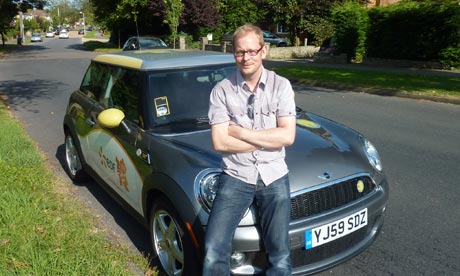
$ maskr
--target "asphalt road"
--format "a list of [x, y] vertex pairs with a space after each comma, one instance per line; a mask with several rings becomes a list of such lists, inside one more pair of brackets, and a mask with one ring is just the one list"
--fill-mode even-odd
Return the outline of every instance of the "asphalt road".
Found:
[[[373, 142], [379, 150], [390, 185], [390, 199], [383, 231], [375, 243], [366, 251], [352, 260], [318, 275], [360, 275], [460, 275], [460, 187], [459, 183], [460, 167], [460, 123], [460, 106], [442, 103], [330, 90], [310, 87], [295, 86], [297, 104], [304, 109], [344, 124], [361, 132]], [[54, 173], [69, 185], [86, 206], [98, 216], [102, 229], [114, 242], [125, 244], [133, 250], [149, 254], [148, 233], [138, 223], [133, 220], [94, 183], [72, 187], [62, 168], [64, 138], [61, 125], [68, 97], [79, 85], [84, 72], [94, 54], [83, 50], [78, 39], [60, 40], [56, 38], [25, 47], [19, 52], [0, 59], [0, 94], [8, 96], [8, 104], [16, 117], [22, 121], [29, 134], [46, 154]]]

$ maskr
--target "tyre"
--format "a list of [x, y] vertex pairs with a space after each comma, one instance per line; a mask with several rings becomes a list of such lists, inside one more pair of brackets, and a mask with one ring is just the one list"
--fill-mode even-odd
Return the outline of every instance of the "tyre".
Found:
[[191, 240], [187, 232], [184, 232], [185, 226], [178, 214], [168, 201], [163, 198], [159, 198], [154, 204], [150, 214], [150, 231], [153, 250], [161, 265], [161, 269], [168, 275], [201, 275], [198, 271], [198, 262], [196, 259]]
[[66, 170], [69, 176], [73, 181], [77, 183], [87, 179], [88, 176], [84, 170], [82, 164], [81, 158], [74, 139], [70, 133], [66, 133], [65, 138], [65, 160]]

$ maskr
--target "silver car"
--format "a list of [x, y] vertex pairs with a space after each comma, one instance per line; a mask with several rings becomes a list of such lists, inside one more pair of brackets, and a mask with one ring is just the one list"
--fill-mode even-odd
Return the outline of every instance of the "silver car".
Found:
[[[264, 41], [266, 43], [270, 43], [270, 47], [272, 45], [278, 47], [284, 47], [289, 46], [289, 43], [287, 39], [283, 37], [280, 37], [268, 31], [264, 30], [262, 30]], [[233, 37], [233, 30], [229, 32], [225, 33], [222, 38], [222, 41], [232, 43]]]
[[[236, 70], [233, 55], [200, 51], [177, 51], [166, 49], [143, 53], [136, 51], [99, 55], [92, 60], [80, 86], [70, 97], [63, 125], [65, 136], [66, 170], [74, 182], [84, 181], [90, 175], [149, 229], [154, 253], [166, 275], [200, 275], [204, 246], [203, 241], [208, 218], [215, 194], [215, 186], [221, 173], [221, 155], [212, 149], [207, 115], [210, 92], [215, 84]], [[382, 228], [389, 190], [380, 159], [375, 147], [362, 135], [342, 125], [297, 108], [297, 136], [294, 145], [287, 148], [287, 162], [290, 169], [291, 204], [290, 242], [294, 275], [307, 275], [330, 268], [352, 258], [370, 246]], [[261, 274], [267, 266], [263, 245], [260, 239], [257, 215], [251, 207], [235, 232], [231, 262], [231, 272], [235, 275]]]
[[42, 35], [39, 33], [33, 33], [31, 36], [31, 42], [42, 42]]

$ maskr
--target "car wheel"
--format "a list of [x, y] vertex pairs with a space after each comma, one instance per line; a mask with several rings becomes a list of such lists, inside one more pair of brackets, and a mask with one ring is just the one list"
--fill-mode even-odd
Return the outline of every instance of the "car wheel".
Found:
[[74, 140], [71, 134], [66, 133], [65, 138], [65, 160], [67, 172], [70, 178], [75, 182], [80, 182], [86, 179], [87, 175], [83, 168], [80, 155]]
[[188, 234], [184, 232], [185, 226], [178, 214], [168, 201], [163, 198], [159, 198], [154, 204], [150, 216], [150, 232], [154, 253], [161, 264], [163, 271], [168, 275], [199, 275], [197, 263], [194, 256], [194, 252], [190, 238]]

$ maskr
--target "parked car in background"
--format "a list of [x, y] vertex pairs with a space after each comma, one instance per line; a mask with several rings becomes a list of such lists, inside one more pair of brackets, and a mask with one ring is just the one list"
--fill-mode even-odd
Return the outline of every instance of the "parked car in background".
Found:
[[122, 49], [123, 51], [138, 50], [156, 49], [163, 48], [168, 48], [168, 45], [161, 39], [157, 37], [151, 36], [133, 36], [128, 39], [124, 44]]
[[[215, 84], [236, 71], [233, 55], [207, 51], [180, 51], [169, 49], [159, 49], [145, 52], [132, 51], [101, 55], [93, 58], [78, 89], [71, 94], [63, 122], [65, 141], [65, 164], [68, 175], [74, 182], [85, 181], [87, 176], [92, 177], [149, 229], [154, 255], [159, 261], [159, 267], [169, 275], [200, 275], [204, 244], [204, 235], [221, 173], [221, 154], [213, 150], [208, 115], [209, 95]], [[286, 149], [286, 161], [289, 167], [291, 195], [290, 241], [293, 275], [313, 274], [339, 264], [359, 254], [373, 243], [382, 228], [389, 192], [389, 188], [378, 153], [372, 143], [361, 134], [340, 124], [297, 108], [296, 142]], [[231, 269], [233, 275], [261, 274], [268, 265], [260, 235], [259, 220], [252, 206], [241, 220], [234, 236]], [[276, 112], [277, 106], [261, 105], [262, 114]], [[247, 111], [242, 109], [231, 116], [246, 116]]]
[[31, 38], [31, 42], [42, 42], [42, 37], [41, 33], [32, 33]]
[[[262, 30], [264, 39], [264, 42], [277, 47], [284, 47], [289, 46], [289, 43], [286, 38], [283, 38], [276, 35], [268, 31], [264, 30]], [[222, 41], [233, 43], [233, 31], [223, 34]]]
[[62, 39], [68, 39], [69, 37], [69, 33], [66, 29], [62, 29], [59, 34], [59, 38]]
[[54, 31], [47, 31], [45, 37], [48, 38], [54, 38], [55, 36], [55, 35]]
[[78, 32], [79, 35], [84, 35], [85, 34], [85, 30], [83, 29], [79, 29]]

